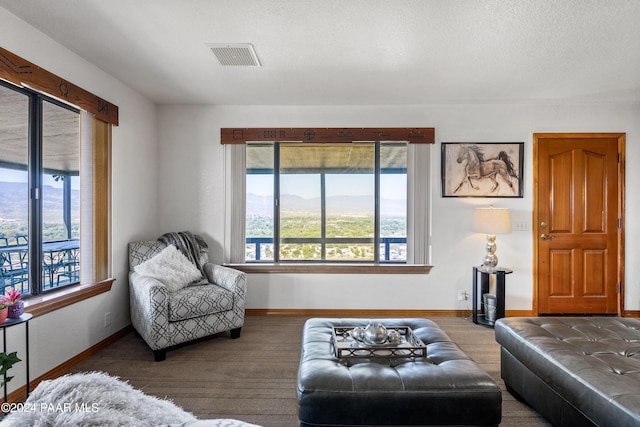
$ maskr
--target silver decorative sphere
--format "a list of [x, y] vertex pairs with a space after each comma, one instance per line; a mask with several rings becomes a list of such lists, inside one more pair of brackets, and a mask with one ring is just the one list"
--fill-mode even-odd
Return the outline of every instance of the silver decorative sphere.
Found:
[[375, 344], [383, 344], [387, 339], [387, 328], [381, 323], [376, 321], [372, 321], [364, 330], [364, 338], [368, 343]]
[[388, 343], [391, 344], [400, 344], [402, 341], [402, 335], [399, 331], [395, 330], [393, 330], [388, 332]]
[[351, 336], [356, 340], [361, 341], [364, 339], [364, 328], [362, 327], [356, 327], [350, 331]]

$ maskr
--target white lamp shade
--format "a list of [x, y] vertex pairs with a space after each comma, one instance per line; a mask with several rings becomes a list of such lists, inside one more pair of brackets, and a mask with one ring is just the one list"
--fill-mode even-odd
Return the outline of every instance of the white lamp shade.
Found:
[[488, 208], [476, 208], [474, 216], [474, 229], [476, 232], [490, 234], [506, 234], [512, 232], [510, 210], [507, 208], [496, 208], [490, 207]]

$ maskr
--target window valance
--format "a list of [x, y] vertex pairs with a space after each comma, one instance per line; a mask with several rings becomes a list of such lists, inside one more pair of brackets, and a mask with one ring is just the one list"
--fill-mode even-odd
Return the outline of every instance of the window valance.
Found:
[[406, 141], [410, 143], [420, 143], [433, 144], [435, 140], [435, 128], [221, 128], [221, 144], [245, 144], [249, 142], [307, 142], [320, 143], [324, 142], [331, 143], [350, 143], [356, 141]]
[[118, 107], [113, 104], [34, 64], [0, 47], [0, 78], [22, 87], [26, 86], [34, 90], [42, 92], [78, 107], [94, 114], [96, 118], [112, 125], [118, 125]]

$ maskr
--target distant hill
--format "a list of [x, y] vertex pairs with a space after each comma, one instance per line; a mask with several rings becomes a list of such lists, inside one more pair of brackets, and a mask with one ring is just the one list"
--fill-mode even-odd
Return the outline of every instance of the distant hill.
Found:
[[[0, 221], [12, 220], [18, 218], [24, 218], [28, 208], [27, 189], [27, 184], [12, 182], [0, 182]], [[357, 214], [371, 212], [373, 208], [371, 196], [334, 196], [327, 199], [327, 203], [332, 212]], [[63, 207], [63, 190], [46, 185], [44, 189], [45, 197], [44, 210], [48, 216], [62, 217]], [[320, 198], [314, 198], [308, 199], [293, 195], [282, 195], [282, 205], [295, 212], [309, 212], [316, 211], [320, 205]], [[271, 197], [255, 195], [250, 193], [247, 197], [247, 212], [270, 217], [273, 209]], [[381, 211], [383, 215], [404, 216], [406, 213], [403, 208], [403, 201], [398, 199], [382, 199]], [[77, 203], [79, 195], [78, 190], [72, 190], [72, 204]]]
[[[0, 221], [11, 221], [16, 219], [25, 218], [28, 207], [28, 188], [26, 183], [6, 182], [0, 182]], [[43, 201], [43, 210], [46, 217], [51, 217], [62, 218], [63, 206], [63, 189], [46, 186], [43, 189], [44, 198]], [[79, 190], [72, 190], [72, 205], [77, 206], [79, 198]]]
[[11, 221], [17, 219], [23, 218], [27, 215], [28, 203], [28, 188], [26, 183], [4, 182], [0, 182], [0, 221]]

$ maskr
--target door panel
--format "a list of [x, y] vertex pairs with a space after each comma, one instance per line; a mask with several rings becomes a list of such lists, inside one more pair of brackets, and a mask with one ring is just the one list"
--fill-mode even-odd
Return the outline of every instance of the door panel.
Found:
[[534, 217], [535, 225], [537, 276], [535, 303], [539, 314], [614, 314], [618, 312], [619, 241], [621, 232], [618, 228], [620, 191], [618, 158], [620, 134], [536, 134], [534, 138], [537, 168], [537, 181]]
[[585, 167], [584, 180], [585, 195], [584, 222], [584, 232], [591, 232], [602, 233], [606, 232], [606, 227], [605, 214], [607, 205], [606, 204], [607, 179], [606, 158], [601, 156], [597, 156], [592, 153], [584, 153], [584, 163]]
[[548, 185], [550, 192], [550, 204], [547, 214], [549, 218], [550, 230], [551, 233], [567, 233], [571, 231], [572, 216], [571, 177], [573, 174], [573, 165], [571, 153], [565, 152], [549, 156], [550, 170], [549, 183]]
[[606, 286], [606, 279], [607, 275], [606, 266], [606, 261], [607, 251], [585, 250], [583, 253], [584, 289], [583, 294], [586, 296], [605, 296], [607, 291]]
[[568, 250], [556, 250], [549, 253], [550, 265], [550, 270], [556, 272], [556, 274], [550, 277], [549, 286], [549, 296], [553, 297], [566, 296], [572, 296], [572, 288], [571, 284], [574, 280], [571, 268], [572, 264], [571, 260], [572, 256], [572, 251]]

